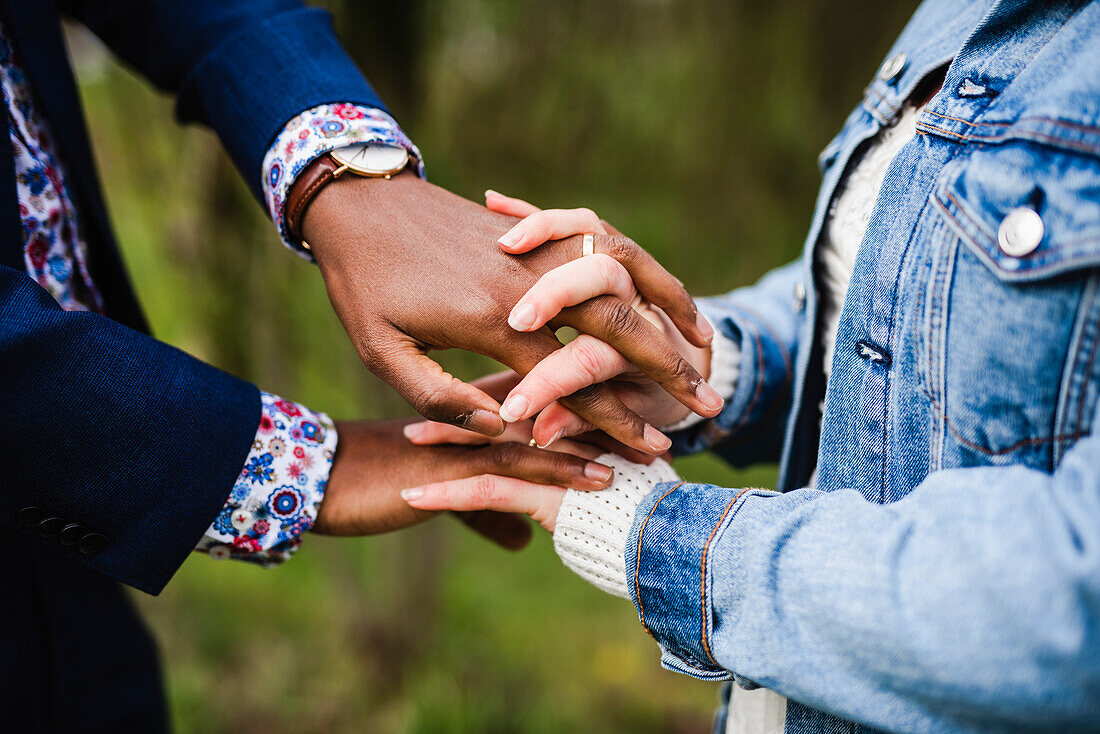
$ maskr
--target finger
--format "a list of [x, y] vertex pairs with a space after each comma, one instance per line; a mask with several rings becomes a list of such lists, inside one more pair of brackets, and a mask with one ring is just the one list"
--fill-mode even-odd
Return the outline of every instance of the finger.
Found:
[[579, 436], [588, 432], [597, 431], [596, 427], [559, 402], [553, 402], [535, 417], [532, 427], [532, 434], [539, 446], [547, 449], [551, 449], [563, 441], [571, 437]]
[[524, 332], [540, 328], [552, 319], [565, 307], [576, 305], [600, 295], [612, 295], [627, 303], [633, 302], [638, 293], [628, 272], [619, 262], [605, 254], [595, 254], [570, 261], [544, 274], [515, 305], [509, 315], [508, 322], [513, 329]]
[[368, 365], [372, 371], [388, 383], [411, 404], [419, 414], [430, 420], [457, 425], [480, 434], [490, 436], [499, 435], [504, 429], [504, 424], [499, 415], [499, 403], [479, 388], [465, 383], [446, 372], [411, 341], [395, 339], [391, 345], [376, 349]]
[[[549, 437], [550, 444], [539, 444], [548, 450], [555, 450], [557, 447], [576, 443], [597, 452], [597, 457], [603, 453], [612, 452], [634, 462], [649, 465], [657, 457], [650, 453], [643, 453], [609, 436], [605, 431], [599, 430], [559, 403], [553, 403], [536, 416], [531, 434], [538, 437]], [[575, 441], [568, 437], [575, 437]]]
[[712, 417], [720, 411], [724, 401], [718, 394], [668, 340], [660, 330], [621, 300], [608, 296], [600, 296], [581, 305], [564, 309], [554, 323], [568, 324], [613, 346], [624, 357], [688, 408], [705, 417]]
[[[668, 449], [669, 441], [659, 431], [627, 407], [607, 385], [595, 384], [562, 399], [563, 404], [594, 425], [604, 430], [617, 439], [639, 450], [659, 455]], [[527, 373], [548, 356], [563, 347], [549, 329], [545, 328], [538, 331], [522, 335], [511, 331], [494, 342], [494, 348], [489, 355], [520, 373]], [[502, 419], [513, 423], [511, 414], [504, 411], [499, 414]], [[536, 436], [541, 444], [544, 437]]]
[[572, 341], [546, 357], [527, 373], [512, 390], [502, 404], [502, 415], [508, 420], [524, 420], [534, 415], [556, 401], [588, 386], [604, 382], [632, 369], [631, 363], [612, 347], [589, 334], [581, 334]]
[[550, 484], [582, 490], [602, 489], [610, 483], [614, 471], [605, 465], [566, 453], [546, 451], [518, 443], [503, 443], [486, 446], [473, 452], [468, 466], [470, 475], [489, 474], [511, 477], [541, 484]]
[[528, 515], [549, 531], [553, 532], [556, 516], [565, 490], [559, 487], [534, 483], [520, 479], [490, 475], [483, 475], [464, 479], [446, 481], [403, 490], [401, 495], [411, 507], [424, 510], [451, 510], [466, 511], [489, 510], [500, 512], [516, 512]]
[[490, 438], [459, 427], [437, 422], [426, 421], [407, 424], [403, 429], [404, 436], [412, 443], [418, 445], [429, 445], [448, 444], [471, 445], [506, 442], [528, 443], [531, 437], [531, 425], [529, 421], [514, 423], [507, 423], [504, 432], [498, 436]]
[[[603, 430], [621, 442], [638, 450], [656, 455], [663, 454], [671, 446], [671, 441], [657, 429], [627, 407], [605, 382], [583, 388], [560, 400], [562, 405], [593, 426]], [[545, 445], [545, 440], [552, 440], [556, 437], [536, 432], [535, 437], [540, 444]]]
[[[655, 258], [632, 240], [619, 234], [594, 238], [594, 252], [607, 254], [622, 264], [630, 275], [637, 289], [649, 302], [665, 311], [686, 339], [698, 348], [708, 346], [713, 338], [713, 328], [704, 316], [698, 311], [694, 301], [680, 281], [659, 264]], [[581, 248], [580, 237], [573, 237], [566, 246]]]
[[587, 445], [598, 446], [600, 450], [617, 454], [633, 462], [649, 465], [659, 457], [653, 455], [640, 452], [619, 442], [602, 431], [591, 431], [577, 434], [577, 438], [585, 441]]
[[575, 455], [591, 460], [596, 460], [608, 451], [596, 445], [564, 438], [542, 448], [548, 451], [553, 451]]
[[541, 210], [539, 208], [523, 200], [501, 194], [488, 188], [485, 192], [486, 207], [492, 211], [516, 217], [524, 218]]
[[[527, 252], [548, 241], [559, 239], [580, 233], [605, 234], [603, 226], [596, 214], [591, 209], [580, 208], [576, 209], [551, 209], [537, 211], [518, 223], [497, 241], [507, 253], [516, 254]], [[578, 244], [577, 250], [578, 254], [582, 251]]]
[[528, 544], [532, 536], [531, 527], [524, 516], [512, 513], [502, 513], [487, 511], [477, 511], [475, 512], [451, 512], [459, 520], [476, 532], [491, 541], [506, 549], [515, 551], [520, 550]]
[[[529, 443], [533, 438], [532, 421], [525, 421], [520, 423], [508, 424], [503, 435], [491, 439], [451, 425], [429, 422], [419, 422], [406, 425], [402, 430], [412, 444], [421, 445], [458, 444], [463, 445], [479, 445], [504, 442]], [[570, 454], [591, 460], [596, 459], [607, 451], [588, 443], [563, 439], [539, 447], [547, 450]], [[577, 419], [581, 424], [576, 433], [591, 429], [587, 423]], [[566, 409], [560, 408], [565, 414], [574, 415]]]

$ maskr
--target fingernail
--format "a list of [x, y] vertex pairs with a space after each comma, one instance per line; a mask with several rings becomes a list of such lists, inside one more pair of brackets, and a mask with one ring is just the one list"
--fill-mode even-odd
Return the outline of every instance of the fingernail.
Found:
[[505, 421], [511, 423], [523, 419], [529, 406], [529, 401], [523, 394], [516, 394], [507, 398], [500, 410], [500, 417]]
[[498, 242], [504, 247], [509, 249], [515, 247], [521, 239], [521, 232], [514, 228], [499, 238]]
[[644, 430], [644, 438], [648, 446], [653, 450], [659, 452], [667, 451], [671, 445], [671, 440], [666, 436], [652, 426], [647, 424]]
[[400, 492], [402, 499], [406, 501], [411, 501], [419, 499], [423, 496], [424, 492], [423, 488], [412, 488], [408, 489], [405, 489]]
[[484, 197], [494, 196], [499, 196], [497, 197], [504, 196], [496, 191], [491, 189], [486, 189], [484, 193]]
[[561, 428], [546, 442], [543, 444], [538, 444], [538, 448], [545, 449], [563, 437], [565, 433], [565, 428]]
[[403, 427], [403, 433], [405, 437], [411, 440], [420, 436], [423, 431], [423, 424], [417, 423], [412, 423]]
[[612, 469], [599, 463], [589, 462], [584, 469], [584, 474], [586, 478], [602, 483], [606, 482], [612, 477]]
[[709, 341], [714, 337], [714, 330], [708, 319], [706, 317], [702, 312], [697, 312], [696, 324], [702, 336]]
[[483, 435], [494, 436], [500, 435], [504, 430], [504, 423], [500, 415], [484, 409], [477, 409], [472, 412], [463, 423], [463, 427], [467, 429]]
[[515, 331], [526, 331], [532, 327], [535, 323], [537, 318], [537, 314], [535, 309], [531, 304], [523, 303], [513, 309], [509, 317], [508, 323]]
[[721, 396], [707, 382], [701, 381], [696, 390], [696, 396], [705, 409], [709, 412], [714, 412], [720, 410], [724, 402]]

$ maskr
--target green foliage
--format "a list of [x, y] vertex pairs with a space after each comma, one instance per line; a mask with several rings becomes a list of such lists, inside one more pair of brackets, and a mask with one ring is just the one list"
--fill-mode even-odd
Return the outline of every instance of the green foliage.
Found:
[[[423, 151], [432, 180], [477, 200], [487, 186], [549, 206], [589, 205], [652, 251], [696, 293], [720, 292], [751, 281], [799, 253], [817, 184], [815, 157], [850, 109], [912, 7], [907, 3], [666, 1], [436, 0], [387, 4], [331, 0], [341, 34]], [[518, 555], [501, 552], [445, 518], [405, 533], [353, 541], [312, 538], [294, 560], [275, 572], [197, 557], [188, 562], [160, 597], [138, 599], [162, 645], [174, 721], [179, 732], [412, 732], [706, 731], [718, 688], [660, 670], [656, 647], [638, 626], [632, 606], [583, 585], [560, 565], [544, 535]], [[110, 208], [136, 285], [159, 337], [264, 387], [340, 417], [387, 417], [409, 413], [408, 406], [363, 369], [330, 308], [315, 268], [282, 250], [271, 227], [208, 132], [174, 126], [170, 104], [76, 35], [74, 49]], [[710, 455], [679, 462], [685, 477], [736, 486], [771, 484], [774, 467], [736, 473]], [[451, 372], [468, 379], [494, 368], [484, 357], [447, 353], [441, 357]]]

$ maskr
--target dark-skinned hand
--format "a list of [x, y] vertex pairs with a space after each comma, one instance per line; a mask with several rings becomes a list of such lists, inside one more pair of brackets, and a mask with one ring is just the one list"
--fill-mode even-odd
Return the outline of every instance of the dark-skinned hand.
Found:
[[[543, 274], [581, 255], [581, 236], [554, 241], [518, 257], [502, 251], [496, 242], [518, 219], [495, 213], [405, 172], [389, 180], [345, 176], [324, 188], [305, 211], [302, 228], [320, 267], [332, 304], [367, 367], [397, 390], [422, 416], [492, 436], [504, 431], [496, 399], [446, 373], [426, 353], [433, 349], [458, 348], [484, 354], [523, 374], [562, 346], [553, 333], [565, 325], [605, 341], [690, 409], [709, 417], [718, 409], [704, 405], [696, 393], [702, 378], [660, 331], [616, 297], [603, 296], [563, 310], [546, 326], [534, 332], [515, 331], [506, 322], [512, 307]], [[648, 301], [662, 308], [688, 341], [701, 347], [709, 342], [711, 330], [680, 283], [643, 250], [625, 236], [597, 234], [594, 249], [621, 262]], [[655, 456], [669, 449], [669, 439], [629, 409], [605, 385], [595, 384], [562, 399], [564, 406], [624, 444]]]
[[[532, 488], [554, 485], [594, 491], [608, 486], [613, 472], [607, 467], [589, 460], [601, 452], [581, 450], [588, 458], [564, 452], [543, 450], [516, 443], [501, 443], [490, 446], [415, 446], [401, 432], [409, 420], [385, 421], [337, 421], [339, 440], [325, 495], [312, 531], [324, 535], [371, 535], [406, 527], [423, 521], [439, 513], [412, 509], [399, 495], [402, 489], [443, 481], [460, 480], [459, 484], [475, 495], [482, 489], [492, 489], [503, 480], [517, 481]], [[518, 549], [526, 544], [531, 530], [523, 517], [491, 512], [455, 513], [472, 528], [506, 548]]]

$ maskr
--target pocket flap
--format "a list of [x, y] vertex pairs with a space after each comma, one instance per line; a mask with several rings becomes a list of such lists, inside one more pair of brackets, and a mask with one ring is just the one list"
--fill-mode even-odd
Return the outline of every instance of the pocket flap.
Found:
[[[955, 170], [936, 189], [935, 200], [964, 243], [1004, 281], [1038, 280], [1073, 270], [1100, 265], [1100, 159], [1018, 142], [978, 149], [948, 167]], [[1041, 216], [1042, 238], [1034, 250], [1018, 257], [1004, 251], [998, 243], [998, 232], [1009, 213], [1021, 207], [1031, 208]]]

